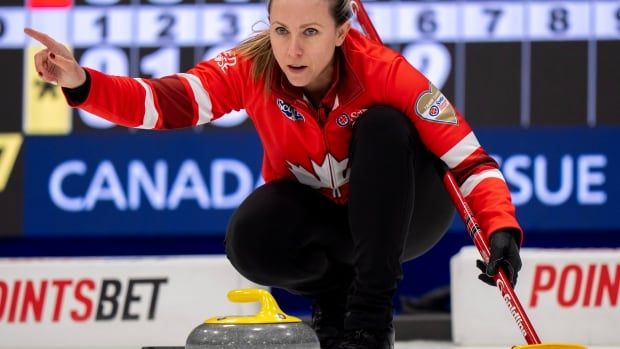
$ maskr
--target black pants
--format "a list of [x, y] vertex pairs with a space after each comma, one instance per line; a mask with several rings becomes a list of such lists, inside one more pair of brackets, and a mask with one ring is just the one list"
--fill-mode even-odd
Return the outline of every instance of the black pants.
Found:
[[351, 145], [350, 164], [350, 191], [348, 205], [337, 205], [314, 189], [294, 181], [274, 181], [257, 188], [239, 207], [230, 221], [226, 237], [226, 250], [228, 258], [240, 273], [250, 280], [259, 284], [286, 289], [294, 293], [325, 299], [346, 295], [348, 316], [345, 321], [345, 328], [383, 328], [392, 321], [392, 300], [398, 282], [402, 277], [401, 263], [421, 255], [439, 241], [452, 221], [454, 210], [449, 198], [432, 163], [432, 156], [422, 145], [410, 121], [402, 113], [386, 107], [373, 107], [357, 120]]

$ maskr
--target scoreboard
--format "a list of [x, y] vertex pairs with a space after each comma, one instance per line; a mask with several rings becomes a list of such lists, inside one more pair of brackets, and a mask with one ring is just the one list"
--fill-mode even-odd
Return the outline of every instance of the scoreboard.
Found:
[[[399, 51], [449, 97], [475, 128], [507, 128], [518, 134], [541, 128], [613, 129], [620, 126], [620, 0], [474, 1], [454, 0], [422, 1], [401, 0], [365, 1], [367, 10], [384, 43]], [[63, 43], [73, 51], [79, 63], [111, 74], [150, 77], [158, 77], [187, 70], [197, 63], [233, 46], [252, 34], [268, 27], [265, 1], [250, 0], [3, 0], [0, 4], [0, 73], [4, 80], [0, 92], [0, 210], [11, 213], [0, 230], [0, 234], [18, 234], [26, 230], [30, 207], [39, 205], [25, 193], [53, 190], [46, 188], [30, 189], [28, 164], [41, 155], [27, 151], [29, 139], [43, 149], [53, 148], [55, 144], [89, 141], [94, 137], [109, 137], [131, 144], [147, 132], [122, 128], [83, 111], [73, 110], [67, 106], [58, 87], [40, 81], [34, 69], [32, 57], [41, 47], [22, 33], [25, 26], [47, 33]], [[211, 124], [180, 132], [192, 135], [226, 135], [252, 132], [252, 127], [244, 111], [234, 112]]]
[[[372, 1], [367, 4], [368, 11], [383, 40], [404, 55], [448, 95], [474, 126], [583, 126], [618, 125], [617, 111], [620, 106], [620, 99], [612, 98], [620, 80], [620, 1], [548, 1]], [[46, 32], [73, 49], [80, 64], [115, 74], [154, 77], [185, 71], [198, 62], [234, 45], [256, 31], [267, 27], [265, 2], [244, 0], [217, 1], [183, 0], [38, 0], [22, 1], [8, 0], [0, 8], [0, 60], [13, 88], [3, 95], [5, 110], [24, 122], [12, 122], [11, 131], [59, 134], [92, 129], [106, 129], [114, 127], [82, 112], [56, 120], [57, 125], [37, 125], [21, 102], [31, 88], [39, 89], [34, 95], [51, 94], [51, 88], [32, 81], [29, 70], [19, 68], [32, 65], [29, 59], [36, 44], [24, 36], [22, 29], [27, 26]], [[236, 117], [223, 119], [224, 126], [236, 126], [244, 123], [246, 117], [240, 112]]]

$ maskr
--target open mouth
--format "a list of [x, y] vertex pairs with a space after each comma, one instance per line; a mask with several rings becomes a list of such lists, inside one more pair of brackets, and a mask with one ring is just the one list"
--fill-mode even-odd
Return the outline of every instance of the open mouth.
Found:
[[300, 72], [306, 69], [307, 67], [308, 66], [298, 65], [288, 65], [288, 67], [291, 71], [296, 72]]

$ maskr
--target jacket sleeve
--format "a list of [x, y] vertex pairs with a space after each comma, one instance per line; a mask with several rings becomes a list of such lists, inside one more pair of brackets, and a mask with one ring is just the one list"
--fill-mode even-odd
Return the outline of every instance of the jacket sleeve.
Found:
[[239, 58], [233, 50], [223, 52], [213, 59], [202, 62], [187, 72], [154, 79], [134, 78], [108, 75], [90, 68], [86, 68], [91, 80], [90, 87], [87, 98], [83, 101], [72, 100], [70, 94], [64, 93], [70, 106], [83, 109], [112, 122], [126, 127], [148, 129], [168, 129], [190, 127], [210, 122], [231, 111], [242, 109], [245, 89], [249, 75], [248, 62]]
[[404, 57], [398, 56], [392, 63], [384, 91], [384, 95], [390, 104], [405, 112], [413, 123], [426, 147], [445, 163], [455, 178], [466, 201], [473, 211], [488, 242], [490, 235], [500, 229], [509, 229], [518, 232], [521, 242], [523, 234], [515, 216], [515, 211], [506, 182], [495, 160], [491, 158], [480, 144], [470, 126], [463, 117], [437, 88], [424, 76], [406, 61]]

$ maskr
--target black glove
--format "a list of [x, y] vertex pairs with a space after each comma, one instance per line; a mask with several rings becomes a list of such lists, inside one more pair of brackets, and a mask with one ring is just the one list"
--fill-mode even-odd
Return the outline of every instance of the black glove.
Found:
[[488, 266], [481, 260], [477, 260], [476, 266], [483, 272], [477, 277], [482, 281], [492, 286], [496, 286], [493, 278], [502, 266], [506, 274], [513, 287], [516, 285], [518, 273], [522, 266], [521, 259], [519, 253], [519, 244], [517, 240], [518, 233], [510, 230], [499, 230], [491, 235], [490, 244], [490, 256]]

